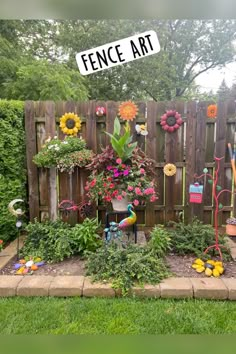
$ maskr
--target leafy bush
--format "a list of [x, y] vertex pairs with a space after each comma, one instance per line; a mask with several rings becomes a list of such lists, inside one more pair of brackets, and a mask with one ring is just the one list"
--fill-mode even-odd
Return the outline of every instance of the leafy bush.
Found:
[[28, 234], [21, 252], [22, 256], [39, 256], [44, 260], [50, 262], [55, 262], [62, 261], [66, 258], [74, 254], [82, 254], [86, 251], [94, 251], [99, 245], [99, 237], [97, 233], [99, 226], [96, 219], [85, 219], [83, 224], [72, 227], [70, 225], [59, 220], [55, 221], [48, 221], [41, 223], [36, 220], [35, 223], [29, 223], [26, 228]]
[[26, 177], [25, 158], [26, 154], [25, 147], [24, 120], [24, 107], [23, 102], [15, 101], [10, 101], [0, 100], [0, 152], [1, 150], [0, 159], [0, 235], [4, 242], [14, 238], [17, 232], [15, 225], [15, 218], [8, 212], [8, 205], [11, 200], [18, 198], [26, 200]]
[[165, 229], [163, 225], [155, 225], [150, 234], [150, 241], [149, 239], [148, 245], [158, 257], [163, 257], [168, 250], [170, 250], [171, 246], [171, 237], [169, 232]]
[[60, 140], [60, 139], [56, 137], [47, 139], [46, 143], [38, 153], [38, 154], [34, 156], [33, 160], [37, 166], [50, 168], [51, 167], [56, 167], [62, 172], [64, 171], [73, 172], [75, 166], [82, 167], [90, 162], [92, 157], [92, 151], [86, 149], [86, 144], [85, 140], [72, 136], [66, 136], [64, 140]]
[[[200, 221], [196, 217], [192, 222], [187, 225], [181, 222], [177, 223], [173, 223], [174, 227], [170, 234], [171, 234], [172, 243], [174, 252], [181, 255], [190, 254], [194, 254], [198, 257], [201, 257], [205, 249], [211, 245], [215, 244], [215, 233], [214, 228], [210, 225], [205, 225]], [[221, 244], [226, 244], [224, 239], [221, 235], [219, 238]], [[215, 250], [210, 250], [207, 255], [214, 255]], [[227, 254], [226, 250], [222, 249], [222, 253]]]
[[138, 247], [140, 246], [130, 244], [124, 249], [119, 247], [115, 242], [107, 244], [104, 243], [101, 248], [97, 249], [96, 253], [90, 254], [86, 265], [87, 271], [87, 275], [91, 275], [94, 281], [112, 281], [113, 288], [122, 290], [122, 295], [126, 295], [131, 287], [137, 283], [142, 285], [144, 283], [154, 284], [158, 283], [163, 279], [169, 276], [169, 273], [162, 259], [158, 259], [150, 249], [146, 247]]
[[86, 218], [83, 222], [82, 224], [76, 224], [71, 230], [71, 238], [73, 241], [73, 251], [76, 253], [82, 253], [86, 251], [89, 251], [94, 252], [101, 244], [101, 240], [99, 235], [98, 234], [98, 230], [99, 226], [97, 222], [97, 219], [92, 219]]

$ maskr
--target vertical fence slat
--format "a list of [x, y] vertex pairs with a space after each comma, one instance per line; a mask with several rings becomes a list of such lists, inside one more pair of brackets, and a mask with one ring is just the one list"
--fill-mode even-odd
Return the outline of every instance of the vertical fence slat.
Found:
[[[206, 125], [206, 111], [207, 107], [206, 103], [202, 102], [198, 104], [197, 111], [196, 133], [195, 150], [195, 172], [198, 176], [202, 174], [205, 166], [205, 147]], [[199, 218], [197, 219], [203, 220], [203, 215], [204, 205], [202, 204], [193, 204], [192, 211], [193, 209], [193, 216], [195, 216]], [[202, 183], [202, 180], [198, 180], [199, 183]]]
[[[158, 110], [157, 103], [155, 102], [148, 102], [147, 105], [147, 128], [148, 132], [146, 144], [146, 151], [148, 156], [153, 159], [156, 160], [156, 125]], [[155, 210], [152, 204], [148, 203], [146, 207], [146, 227], [150, 227], [156, 224], [158, 222], [155, 218]]]
[[[48, 186], [49, 198], [49, 216], [51, 220], [56, 220], [57, 218], [57, 175], [56, 168], [49, 168], [48, 171], [49, 182]], [[48, 134], [52, 137], [54, 137], [56, 133], [55, 111], [55, 106], [54, 102], [48, 101], [46, 102], [45, 103], [45, 129]]]
[[[218, 182], [217, 184], [221, 186], [223, 188], [225, 188], [224, 182], [225, 178], [225, 165], [226, 145], [227, 147], [226, 140], [226, 133], [227, 111], [226, 103], [220, 100], [218, 103], [218, 111], [216, 125], [216, 137], [215, 152], [215, 156], [219, 158], [223, 157], [223, 158], [220, 162], [219, 177]], [[226, 193], [222, 193], [221, 198], [220, 196], [219, 201], [224, 207], [227, 199], [226, 194]], [[221, 211], [218, 215], [218, 221], [221, 226], [222, 220], [222, 213]]]
[[185, 152], [186, 157], [185, 184], [185, 210], [184, 214], [185, 222], [190, 222], [193, 216], [193, 206], [189, 202], [189, 185], [193, 182], [193, 178], [195, 173], [195, 155], [196, 133], [196, 102], [189, 102], [187, 105], [187, 110], [186, 133], [186, 144], [185, 148], [186, 154]]
[[25, 126], [27, 146], [26, 152], [27, 156], [27, 169], [28, 175], [29, 197], [29, 204], [30, 220], [32, 221], [40, 216], [39, 209], [39, 200], [38, 179], [37, 168], [35, 164], [34, 164], [32, 160], [37, 151], [36, 148], [36, 133], [34, 115], [34, 102], [30, 101], [25, 101]]

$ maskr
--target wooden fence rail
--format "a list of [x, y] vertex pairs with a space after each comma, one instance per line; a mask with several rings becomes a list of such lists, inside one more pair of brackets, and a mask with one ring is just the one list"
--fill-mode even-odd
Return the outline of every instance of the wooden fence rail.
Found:
[[[234, 101], [218, 101], [218, 115], [216, 119], [207, 118], [207, 102], [155, 102], [138, 102], [139, 114], [131, 124], [134, 139], [147, 154], [156, 161], [157, 179], [159, 198], [156, 203], [137, 208], [138, 220], [139, 224], [148, 227], [161, 223], [165, 223], [171, 220], [177, 221], [181, 218], [188, 222], [195, 216], [207, 223], [213, 223], [212, 187], [207, 181], [201, 180], [204, 184], [204, 193], [203, 204], [189, 204], [189, 185], [194, 182], [194, 175], [202, 173], [203, 168], [207, 167], [210, 173], [214, 173], [214, 155], [218, 157], [224, 157], [221, 166], [219, 183], [223, 188], [233, 189], [232, 182], [232, 174], [229, 154], [227, 150], [227, 143], [235, 144], [234, 140], [236, 121], [236, 106]], [[65, 112], [74, 112], [82, 118], [82, 128], [81, 133], [87, 144], [95, 152], [100, 152], [102, 147], [109, 143], [109, 138], [104, 134], [104, 130], [112, 133], [114, 120], [118, 112], [119, 102], [107, 101], [109, 102], [93, 101], [83, 103], [73, 102], [61, 102], [55, 103], [50, 101], [40, 102], [26, 101], [25, 106], [25, 125], [26, 131], [30, 217], [32, 221], [36, 216], [39, 220], [56, 217], [58, 202], [64, 199], [71, 199], [77, 204], [84, 199], [84, 188], [88, 172], [83, 169], [76, 169], [72, 175], [65, 173], [58, 173], [53, 169], [37, 168], [32, 161], [33, 156], [39, 151], [47, 138], [56, 135], [63, 138], [63, 134], [59, 128], [59, 119]], [[169, 109], [175, 109], [181, 114], [184, 123], [175, 133], [168, 133], [163, 130], [160, 124], [161, 116]], [[235, 212], [235, 200], [226, 192], [221, 198], [224, 208], [220, 214], [219, 221], [220, 225], [225, 223], [231, 212]], [[178, 172], [172, 177], [166, 177], [163, 172], [163, 168], [166, 163], [175, 163]], [[142, 136], [137, 136], [134, 124], [147, 122], [148, 134], [146, 138]], [[97, 117], [95, 111], [96, 105], [105, 106], [107, 111], [106, 117]], [[99, 204], [98, 209], [99, 218], [104, 222], [105, 208]], [[71, 216], [71, 223], [80, 222], [79, 216], [75, 214]]]

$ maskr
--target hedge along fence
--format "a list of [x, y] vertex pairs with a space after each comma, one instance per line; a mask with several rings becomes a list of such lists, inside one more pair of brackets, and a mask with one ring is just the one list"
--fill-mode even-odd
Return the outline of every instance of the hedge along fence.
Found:
[[[218, 157], [224, 157], [221, 164], [219, 184], [225, 188], [232, 189], [232, 174], [229, 154], [227, 148], [227, 142], [233, 144], [236, 120], [236, 110], [234, 101], [218, 102], [218, 119], [209, 119], [206, 114], [208, 102], [138, 102], [139, 111], [138, 116], [131, 124], [134, 140], [138, 141], [138, 145], [152, 158], [156, 161], [157, 179], [159, 198], [155, 204], [149, 204], [145, 207], [137, 207], [138, 223], [150, 227], [158, 223], [165, 223], [171, 220], [178, 221], [181, 215], [187, 223], [193, 216], [197, 216], [206, 223], [211, 223], [213, 212], [211, 185], [204, 181], [204, 196], [202, 204], [189, 204], [189, 185], [194, 182], [194, 174], [201, 174], [204, 167], [208, 167], [209, 173], [214, 171], [214, 154]], [[88, 102], [84, 103], [68, 102], [37, 102], [27, 101], [25, 105], [25, 115], [27, 142], [27, 157], [28, 171], [30, 216], [31, 220], [37, 217], [42, 220], [47, 217], [55, 218], [57, 214], [57, 208], [58, 202], [64, 199], [72, 199], [77, 205], [84, 197], [84, 186], [89, 172], [79, 168], [71, 175], [64, 173], [58, 173], [53, 169], [45, 169], [37, 168], [32, 161], [33, 156], [38, 152], [48, 136], [53, 136], [57, 133], [60, 137], [64, 136], [59, 127], [59, 119], [65, 112], [76, 112], [82, 119], [82, 128], [81, 133], [87, 144], [95, 152], [99, 152], [101, 147], [109, 143], [109, 138], [104, 134], [104, 130], [112, 133], [114, 120], [118, 112], [119, 102]], [[165, 133], [160, 124], [161, 116], [169, 109], [176, 109], [182, 116], [184, 123], [175, 133]], [[219, 217], [219, 224], [224, 224], [226, 219], [235, 208], [232, 204], [230, 195], [226, 193], [221, 195], [221, 203], [225, 206]], [[177, 174], [172, 177], [166, 177], [163, 172], [163, 168], [166, 163], [174, 163], [177, 167]], [[149, 133], [147, 137], [139, 137], [135, 132], [135, 123], [146, 123]], [[107, 113], [106, 117], [96, 117], [95, 110], [97, 105], [106, 107]], [[104, 222], [105, 206], [98, 205], [99, 218]], [[80, 221], [78, 215], [74, 214], [72, 222]]]
[[26, 179], [27, 175], [26, 168], [25, 133], [24, 128], [24, 103], [19, 101], [10, 101], [0, 100], [0, 238], [6, 241], [14, 237], [16, 234], [15, 218], [11, 216], [8, 210], [8, 204], [12, 199], [20, 198], [26, 201]]

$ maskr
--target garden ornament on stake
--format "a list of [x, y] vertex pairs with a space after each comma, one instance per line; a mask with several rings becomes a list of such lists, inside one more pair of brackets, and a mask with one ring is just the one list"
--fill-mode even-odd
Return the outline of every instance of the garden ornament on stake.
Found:
[[223, 210], [223, 206], [219, 201], [219, 197], [223, 194], [221, 193], [227, 192], [232, 194], [232, 191], [231, 191], [227, 189], [222, 189], [222, 187], [217, 184], [218, 182], [219, 176], [220, 162], [223, 158], [214, 157], [214, 161], [215, 160], [217, 165], [215, 170], [214, 175], [209, 174], [207, 168], [204, 168], [203, 172], [204, 172], [202, 175], [198, 176], [193, 176], [197, 179], [207, 176], [210, 178], [209, 183], [212, 184], [212, 191], [214, 202], [215, 207], [214, 216], [215, 241], [215, 244], [208, 247], [206, 249], [204, 252], [206, 255], [210, 249], [214, 249], [219, 253], [221, 261], [223, 260], [222, 255], [221, 248], [225, 248], [227, 251], [228, 249], [226, 246], [219, 244], [219, 240], [218, 219], [218, 213]]
[[113, 221], [109, 223], [109, 227], [106, 227], [104, 230], [106, 234], [106, 241], [110, 241], [113, 239], [120, 238], [122, 235], [122, 230], [123, 230], [128, 227], [134, 225], [137, 219], [136, 213], [133, 210], [133, 205], [131, 204], [130, 203], [127, 207], [128, 215], [129, 216], [123, 219], [118, 223], [117, 223]]
[[17, 203], [23, 203], [25, 202], [21, 199], [15, 199], [11, 201], [8, 206], [8, 209], [11, 214], [17, 218], [16, 225], [18, 231], [17, 236], [17, 259], [19, 259], [19, 243], [20, 229], [22, 226], [22, 222], [21, 217], [23, 216], [24, 212], [21, 208], [15, 209], [14, 206]]

